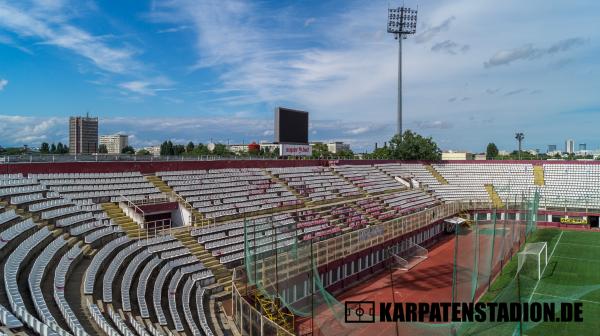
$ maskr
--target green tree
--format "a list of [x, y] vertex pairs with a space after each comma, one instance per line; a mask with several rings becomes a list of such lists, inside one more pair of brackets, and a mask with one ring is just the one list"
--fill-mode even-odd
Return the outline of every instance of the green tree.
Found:
[[208, 155], [209, 153], [208, 148], [204, 145], [202, 143], [198, 143], [195, 147], [192, 153], [194, 155], [198, 155], [196, 156], [203, 155]]
[[181, 155], [186, 152], [186, 147], [183, 145], [174, 145], [173, 148], [173, 155]]
[[43, 142], [40, 147], [40, 153], [43, 154], [48, 154], [49, 152], [49, 144], [45, 142]]
[[227, 145], [223, 144], [216, 144], [212, 154], [220, 156], [226, 156], [234, 154], [228, 149]]
[[146, 155], [151, 155], [151, 154], [148, 150], [144, 149], [140, 149], [136, 154], [137, 155], [145, 156]]
[[160, 155], [166, 156], [170, 156], [175, 155], [174, 152], [174, 147], [173, 143], [169, 140], [164, 142], [161, 144]]
[[376, 149], [370, 154], [366, 157], [373, 159], [391, 159], [392, 157], [392, 153], [389, 147], [385, 146]]
[[194, 147], [195, 147], [193, 142], [191, 141], [186, 145], [185, 152], [189, 154], [190, 154], [194, 151]]
[[487, 145], [486, 154], [486, 159], [490, 160], [493, 159], [497, 157], [499, 153], [497, 146], [496, 147], [495, 143], [490, 143]]
[[98, 153], [103, 154], [107, 154], [108, 152], [107, 146], [104, 144], [100, 144], [102, 145], [99, 145], [98, 149]]
[[326, 157], [330, 155], [327, 145], [323, 143], [314, 143], [312, 147], [312, 158], [321, 158]]
[[343, 149], [345, 150], [342, 150], [338, 153], [335, 155], [342, 158], [345, 158], [350, 159], [354, 157], [354, 154], [352, 150], [348, 149]]
[[55, 144], [53, 142], [50, 147], [50, 153], [53, 154], [57, 154], [57, 148]]
[[402, 135], [402, 137], [395, 135], [390, 141], [390, 146], [391, 158], [401, 160], [416, 160], [437, 161], [441, 159], [441, 151], [431, 137], [426, 138], [407, 129]]
[[56, 150], [56, 151], [58, 154], [62, 154], [64, 150], [63, 145], [60, 141], [57, 145]]
[[122, 155], [123, 154], [135, 154], [135, 151], [132, 146], [127, 146], [125, 147], [121, 150]]

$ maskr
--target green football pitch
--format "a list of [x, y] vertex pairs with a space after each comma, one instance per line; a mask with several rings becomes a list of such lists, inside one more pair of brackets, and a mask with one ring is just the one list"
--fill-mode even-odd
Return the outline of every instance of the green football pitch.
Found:
[[[583, 322], [555, 322], [529, 323], [524, 325], [521, 332], [515, 334], [532, 335], [600, 335], [600, 232], [582, 231], [564, 231], [556, 229], [538, 229], [529, 237], [528, 242], [547, 242], [548, 256], [548, 262], [543, 269], [540, 281], [526, 280], [521, 280], [519, 286], [521, 301], [559, 304], [561, 302], [583, 302]], [[482, 301], [499, 301], [498, 296], [507, 291], [507, 287], [513, 286], [518, 262], [516, 255], [504, 268], [501, 275], [494, 281], [487, 294], [483, 296]]]

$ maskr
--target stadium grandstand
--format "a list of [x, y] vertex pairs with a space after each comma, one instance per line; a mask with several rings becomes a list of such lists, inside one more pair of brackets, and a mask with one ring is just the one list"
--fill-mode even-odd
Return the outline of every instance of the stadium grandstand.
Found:
[[[555, 281], [561, 265], [558, 260], [552, 275], [547, 274], [545, 266], [582, 246], [564, 247], [583, 238], [592, 249], [600, 247], [598, 236], [600, 165], [595, 162], [546, 161], [507, 161], [409, 162], [374, 160], [218, 160], [203, 161], [0, 163], [0, 335], [356, 335], [551, 334], [557, 330], [542, 324], [440, 324], [418, 323], [402, 326], [390, 322], [373, 330], [373, 324], [347, 323], [345, 300], [413, 301], [422, 302], [526, 301], [546, 295], [547, 300], [567, 299], [587, 301], [584, 324], [560, 327], [559, 334], [581, 334], [598, 327], [600, 292], [598, 275], [582, 268], [582, 274], [570, 286], [546, 285], [551, 275]], [[588, 258], [598, 262], [597, 255], [584, 249], [568, 258]], [[549, 259], [540, 260], [544, 248]], [[546, 232], [561, 232], [550, 238]]]

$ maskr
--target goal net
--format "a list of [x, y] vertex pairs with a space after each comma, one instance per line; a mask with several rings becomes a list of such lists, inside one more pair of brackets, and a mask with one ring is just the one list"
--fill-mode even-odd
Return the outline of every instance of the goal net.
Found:
[[389, 249], [388, 254], [394, 268], [405, 270], [408, 270], [414, 267], [428, 257], [428, 250], [425, 248], [417, 244], [411, 242], [407, 242], [407, 246], [402, 250], [398, 247]]
[[547, 242], [537, 242], [535, 243], [530, 243], [526, 244], [523, 250], [518, 253], [518, 272], [519, 274], [540, 280], [543, 272], [547, 264], [548, 259], [547, 246]]

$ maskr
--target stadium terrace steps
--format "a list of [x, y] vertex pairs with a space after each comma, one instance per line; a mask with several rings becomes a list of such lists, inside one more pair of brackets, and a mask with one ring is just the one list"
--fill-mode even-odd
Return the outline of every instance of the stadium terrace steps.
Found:
[[158, 176], [154, 175], [146, 175], [145, 178], [163, 193], [167, 195], [171, 195], [175, 197], [179, 204], [185, 208], [192, 213], [192, 226], [203, 226], [209, 224], [210, 222], [204, 218], [203, 214], [199, 212], [189, 203], [183, 198], [179, 195], [165, 182]]
[[306, 204], [306, 203], [310, 201], [303, 195], [302, 195], [295, 190], [295, 189], [290, 186], [283, 180], [278, 177], [266, 169], [263, 169], [264, 173], [269, 176], [272, 180], [281, 185], [282, 185], [290, 192], [299, 199]]
[[134, 222], [131, 218], [127, 216], [117, 204], [113, 203], [102, 203], [102, 209], [108, 214], [109, 218], [119, 225], [126, 233], [128, 237], [133, 238], [137, 238], [141, 236], [141, 231], [138, 224]]
[[153, 175], [146, 175], [145, 178], [163, 193], [170, 194], [174, 191], [169, 187], [165, 182], [160, 179], [160, 177]]
[[217, 258], [213, 257], [211, 253], [205, 249], [203, 245], [197, 242], [196, 238], [192, 237], [189, 231], [180, 231], [174, 233], [175, 238], [182, 242], [184, 246], [188, 248], [191, 254], [195, 256], [207, 267], [213, 272], [217, 284], [223, 286], [224, 290], [231, 293], [231, 278], [233, 274], [222, 265]]
[[542, 165], [533, 165], [534, 183], [535, 185], [540, 186], [544, 186], [545, 184], [544, 173], [544, 169]]
[[422, 166], [426, 167], [424, 168], [427, 170], [437, 179], [440, 184], [445, 185], [449, 184], [447, 180], [432, 166], [428, 164], [426, 164]]
[[492, 184], [487, 184], [486, 183], [485, 188], [495, 208], [504, 208], [504, 204], [497, 192]]

